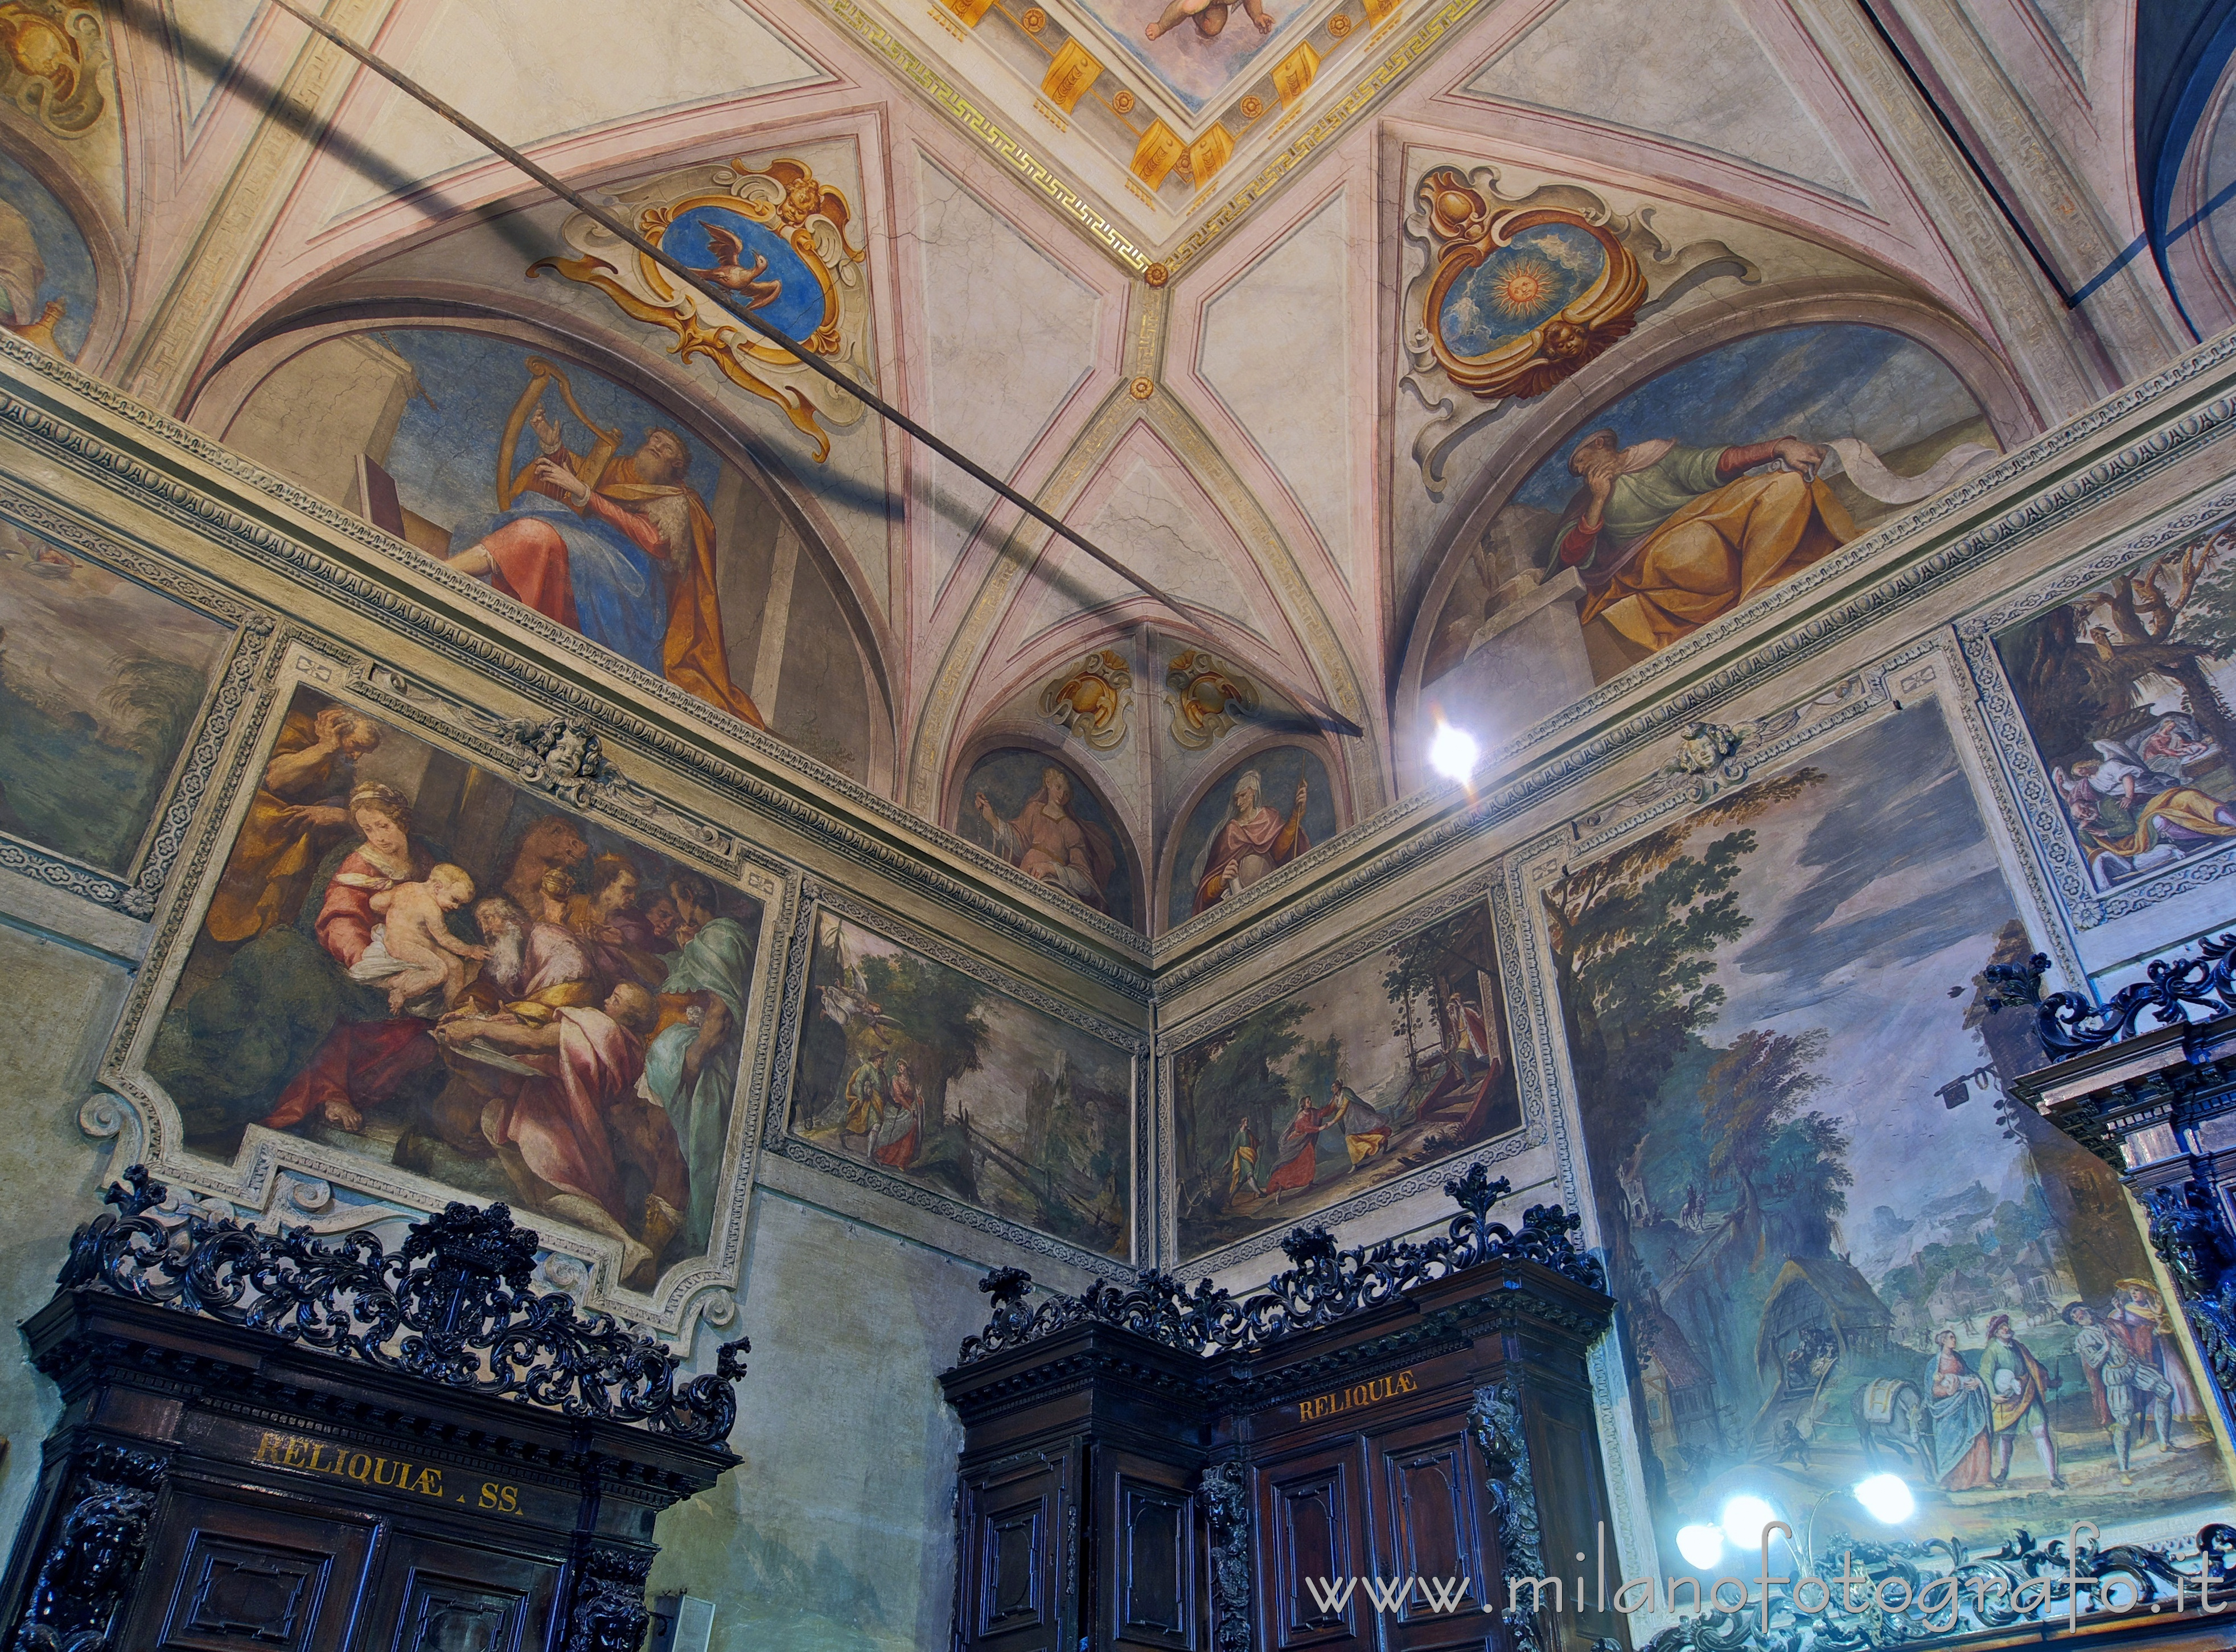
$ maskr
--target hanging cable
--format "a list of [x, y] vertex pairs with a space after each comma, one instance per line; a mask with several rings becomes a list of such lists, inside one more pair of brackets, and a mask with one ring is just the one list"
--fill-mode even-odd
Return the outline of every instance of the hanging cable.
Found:
[[[739, 306], [733, 297], [688, 269], [652, 241], [326, 22], [291, 0], [274, 0], [281, 9], [602, 227], [812, 371], [862, 403], [1194, 627], [1201, 628], [1189, 607], [1113, 557], [1036, 503], [798, 341]], [[1307, 692], [1292, 690], [1332, 727], [1345, 735], [1362, 736], [1364, 729]]]

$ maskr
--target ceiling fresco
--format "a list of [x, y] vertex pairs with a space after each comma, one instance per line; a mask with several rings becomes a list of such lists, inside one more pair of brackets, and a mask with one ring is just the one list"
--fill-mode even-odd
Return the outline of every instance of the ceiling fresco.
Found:
[[[2041, 135], [1991, 156], [2047, 240], [2030, 253], [1982, 208], [1910, 82], [1861, 17], [1769, 0], [1671, 0], [1647, 32], [1613, 0], [677, 0], [616, 27], [582, 0], [335, 0], [329, 18], [736, 295], [744, 319], [708, 303], [276, 10], [230, 0], [173, 0], [148, 16], [24, 1], [70, 23], [67, 60], [0, 63], [0, 321], [482, 584], [526, 635], [575, 639], [646, 692], [674, 690], [755, 760], [842, 776], [936, 824], [1083, 920], [1209, 932], [1324, 842], [1432, 783], [1424, 741], [1442, 716], [1493, 748], [1702, 630], [1744, 626], [1758, 596], [2187, 346], [2189, 326], [2150, 260], [2114, 260], [2142, 232], [2113, 30], [2015, 0], [1962, 0], [1971, 43], [1935, 59], [1955, 98]], [[852, 385], [891, 400], [1171, 596], [1171, 608], [1064, 542], [754, 331], [794, 337]], [[2178, 196], [2210, 219], [2228, 147], [2218, 91]], [[1743, 496], [1795, 530], [1781, 555], [1717, 532]], [[2042, 283], [2036, 252], [2091, 287], [2085, 338]], [[2225, 288], [2218, 220], [2199, 235], [2193, 306]], [[1706, 534], [1743, 569], [1704, 596], [1691, 574]]]

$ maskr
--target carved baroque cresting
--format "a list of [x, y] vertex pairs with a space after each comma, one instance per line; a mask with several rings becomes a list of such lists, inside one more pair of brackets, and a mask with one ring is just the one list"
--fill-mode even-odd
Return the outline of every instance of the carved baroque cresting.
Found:
[[[965, 1425], [958, 1498], [957, 1649], [1200, 1644], [1223, 1652], [1375, 1635], [1364, 1605], [1312, 1606], [1306, 1579], [1404, 1571], [1470, 1584], [1464, 1596], [1406, 1606], [1407, 1645], [1483, 1644], [1482, 1591], [1506, 1576], [1536, 1576], [1542, 1553], [1588, 1543], [1607, 1512], [1585, 1351], [1609, 1321], [1600, 1262], [1575, 1246], [1578, 1220], [1556, 1208], [1532, 1207], [1516, 1229], [1489, 1216], [1509, 1187], [1476, 1166], [1446, 1187], [1462, 1209], [1437, 1238], [1340, 1250], [1324, 1229], [1298, 1228], [1283, 1242], [1292, 1266], [1242, 1299], [1204, 1282], [1186, 1292], [1168, 1274], [1145, 1271], [1131, 1290], [1098, 1282], [1083, 1294], [1029, 1304], [1029, 1277], [1005, 1267], [983, 1280], [993, 1315], [941, 1381]], [[1595, 1608], [1556, 1625], [1517, 1619], [1515, 1652], [1582, 1651], [1618, 1624]], [[1404, 1538], [1369, 1510], [1369, 1484], [1421, 1512], [1419, 1533]]]
[[653, 1522], [660, 1510], [707, 1487], [739, 1460], [723, 1444], [734, 1423], [745, 1339], [722, 1346], [708, 1371], [687, 1377], [674, 1350], [533, 1285], [540, 1242], [501, 1206], [456, 1205], [410, 1227], [394, 1251], [365, 1230], [328, 1240], [299, 1228], [267, 1233], [171, 1195], [136, 1165], [72, 1240], [51, 1300], [22, 1326], [33, 1363], [67, 1398], [0, 1589], [8, 1652], [108, 1652], [111, 1647], [253, 1643], [278, 1648], [438, 1643], [547, 1646], [569, 1652], [633, 1652], [643, 1641]]

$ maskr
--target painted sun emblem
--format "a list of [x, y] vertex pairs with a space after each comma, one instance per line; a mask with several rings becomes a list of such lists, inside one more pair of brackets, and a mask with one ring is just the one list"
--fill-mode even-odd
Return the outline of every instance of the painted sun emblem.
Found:
[[1492, 284], [1490, 295], [1496, 306], [1509, 317], [1522, 318], [1536, 313], [1553, 293], [1556, 283], [1555, 273], [1547, 262], [1532, 257], [1513, 260]]

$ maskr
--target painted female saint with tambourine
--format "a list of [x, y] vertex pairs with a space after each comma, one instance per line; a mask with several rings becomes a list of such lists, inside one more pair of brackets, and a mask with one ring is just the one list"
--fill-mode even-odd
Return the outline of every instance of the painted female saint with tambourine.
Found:
[[[623, 433], [600, 427], [582, 411], [562, 370], [540, 357], [529, 358], [529, 383], [512, 411], [497, 453], [497, 513], [446, 563], [459, 572], [489, 580], [497, 589], [760, 728], [766, 724], [746, 692], [732, 681], [723, 648], [715, 579], [715, 529], [705, 503], [686, 481], [692, 457], [682, 436], [665, 428], [651, 427], [631, 455], [617, 456]], [[542, 403], [555, 382], [568, 408], [589, 433], [584, 451], [574, 451]], [[538, 455], [515, 468], [523, 431], [535, 436]]]

